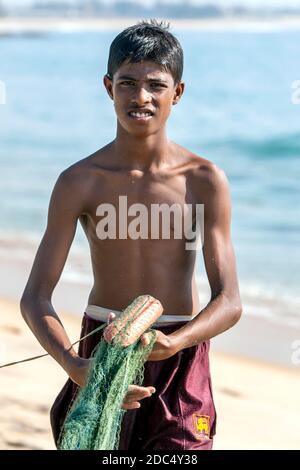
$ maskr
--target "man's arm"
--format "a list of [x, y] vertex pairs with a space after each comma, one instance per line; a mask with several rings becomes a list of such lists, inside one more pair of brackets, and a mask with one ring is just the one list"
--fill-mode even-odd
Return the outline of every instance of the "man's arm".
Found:
[[242, 307], [239, 290], [234, 251], [231, 239], [230, 227], [231, 223], [231, 204], [229, 187], [225, 172], [213, 165], [206, 170], [207, 174], [201, 182], [201, 197], [204, 203], [204, 240], [203, 253], [206, 270], [211, 290], [211, 298], [206, 307], [187, 324], [169, 336], [177, 343], [176, 349], [180, 350], [200, 343], [216, 336], [234, 326], [240, 318], [242, 313]]
[[68, 372], [71, 359], [76, 356], [75, 349], [70, 349], [71, 343], [60, 320], [53, 307], [51, 300], [53, 291], [60, 277], [72, 242], [76, 231], [77, 221], [82, 211], [84, 202], [77, 185], [73, 172], [66, 170], [59, 177], [54, 187], [50, 201], [48, 214], [47, 227], [37, 252], [29, 278], [21, 299], [20, 305], [23, 318], [45, 350]]
[[[87, 183], [82, 192], [79, 188], [83, 187], [81, 175], [73, 171], [62, 173], [58, 179], [52, 194], [49, 207], [47, 227], [39, 248], [26, 286], [20, 302], [21, 310], [24, 319], [42, 346], [64, 369], [73, 381], [81, 386], [85, 385], [90, 359], [81, 358], [71, 346], [71, 343], [62, 324], [51, 303], [52, 293], [59, 279], [75, 234], [78, 218], [85, 210], [86, 188], [91, 186]], [[136, 385], [130, 385], [121, 407], [124, 411], [141, 407], [139, 401], [150, 396], [155, 392], [155, 388], [151, 386], [144, 387]]]

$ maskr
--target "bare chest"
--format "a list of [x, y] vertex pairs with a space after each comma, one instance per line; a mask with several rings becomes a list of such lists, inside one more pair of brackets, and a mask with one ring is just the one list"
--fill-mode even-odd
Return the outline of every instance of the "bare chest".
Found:
[[98, 238], [104, 239], [113, 237], [123, 239], [128, 237], [134, 239], [184, 238], [184, 233], [191, 230], [196, 214], [196, 203], [192, 189], [188, 184], [188, 180], [185, 175], [177, 175], [172, 177], [144, 175], [138, 172], [131, 172], [125, 175], [113, 174], [103, 177], [101, 184], [93, 193], [90, 209], [90, 217]]

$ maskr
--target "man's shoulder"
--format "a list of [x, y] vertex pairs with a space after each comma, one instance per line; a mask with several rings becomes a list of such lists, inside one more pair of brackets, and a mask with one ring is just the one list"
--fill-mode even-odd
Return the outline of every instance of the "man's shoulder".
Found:
[[188, 163], [189, 171], [192, 183], [196, 185], [200, 185], [208, 189], [215, 189], [222, 185], [227, 184], [227, 177], [224, 170], [220, 167], [213, 161], [206, 158], [201, 155], [196, 154], [188, 149], [181, 146], [182, 152], [183, 152]]
[[92, 179], [95, 179], [98, 175], [101, 168], [101, 161], [105, 161], [106, 150], [106, 146], [87, 156], [75, 162], [61, 172], [58, 178], [61, 184], [70, 187], [75, 187], [79, 185], [81, 186], [86, 184], [90, 184]]
[[194, 172], [194, 177], [195, 181], [204, 185], [208, 189], [214, 190], [223, 185], [228, 183], [227, 177], [224, 170], [215, 163], [202, 157], [198, 157], [200, 161], [199, 161], [197, 166], [195, 166]]
[[188, 180], [190, 189], [196, 201], [200, 202], [215, 211], [216, 207], [222, 202], [224, 208], [230, 206], [230, 188], [228, 179], [224, 170], [214, 162], [204, 157], [189, 151], [188, 157], [190, 160], [190, 167]]

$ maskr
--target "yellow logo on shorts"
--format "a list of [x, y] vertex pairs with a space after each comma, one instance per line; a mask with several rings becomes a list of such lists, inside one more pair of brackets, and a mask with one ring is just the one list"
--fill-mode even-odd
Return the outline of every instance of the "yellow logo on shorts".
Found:
[[206, 415], [202, 415], [194, 412], [193, 416], [193, 420], [195, 432], [195, 435], [198, 440], [206, 440], [210, 439], [210, 416]]

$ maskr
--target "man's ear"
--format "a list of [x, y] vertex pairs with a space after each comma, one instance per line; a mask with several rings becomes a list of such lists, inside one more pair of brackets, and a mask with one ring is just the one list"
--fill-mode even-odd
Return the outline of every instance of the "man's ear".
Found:
[[172, 104], [174, 105], [178, 103], [184, 91], [185, 87], [185, 83], [182, 81], [181, 81], [176, 85], [174, 93], [173, 102]]
[[103, 78], [103, 83], [105, 87], [108, 94], [112, 100], [114, 99], [113, 96], [112, 78], [107, 74], [105, 74]]

